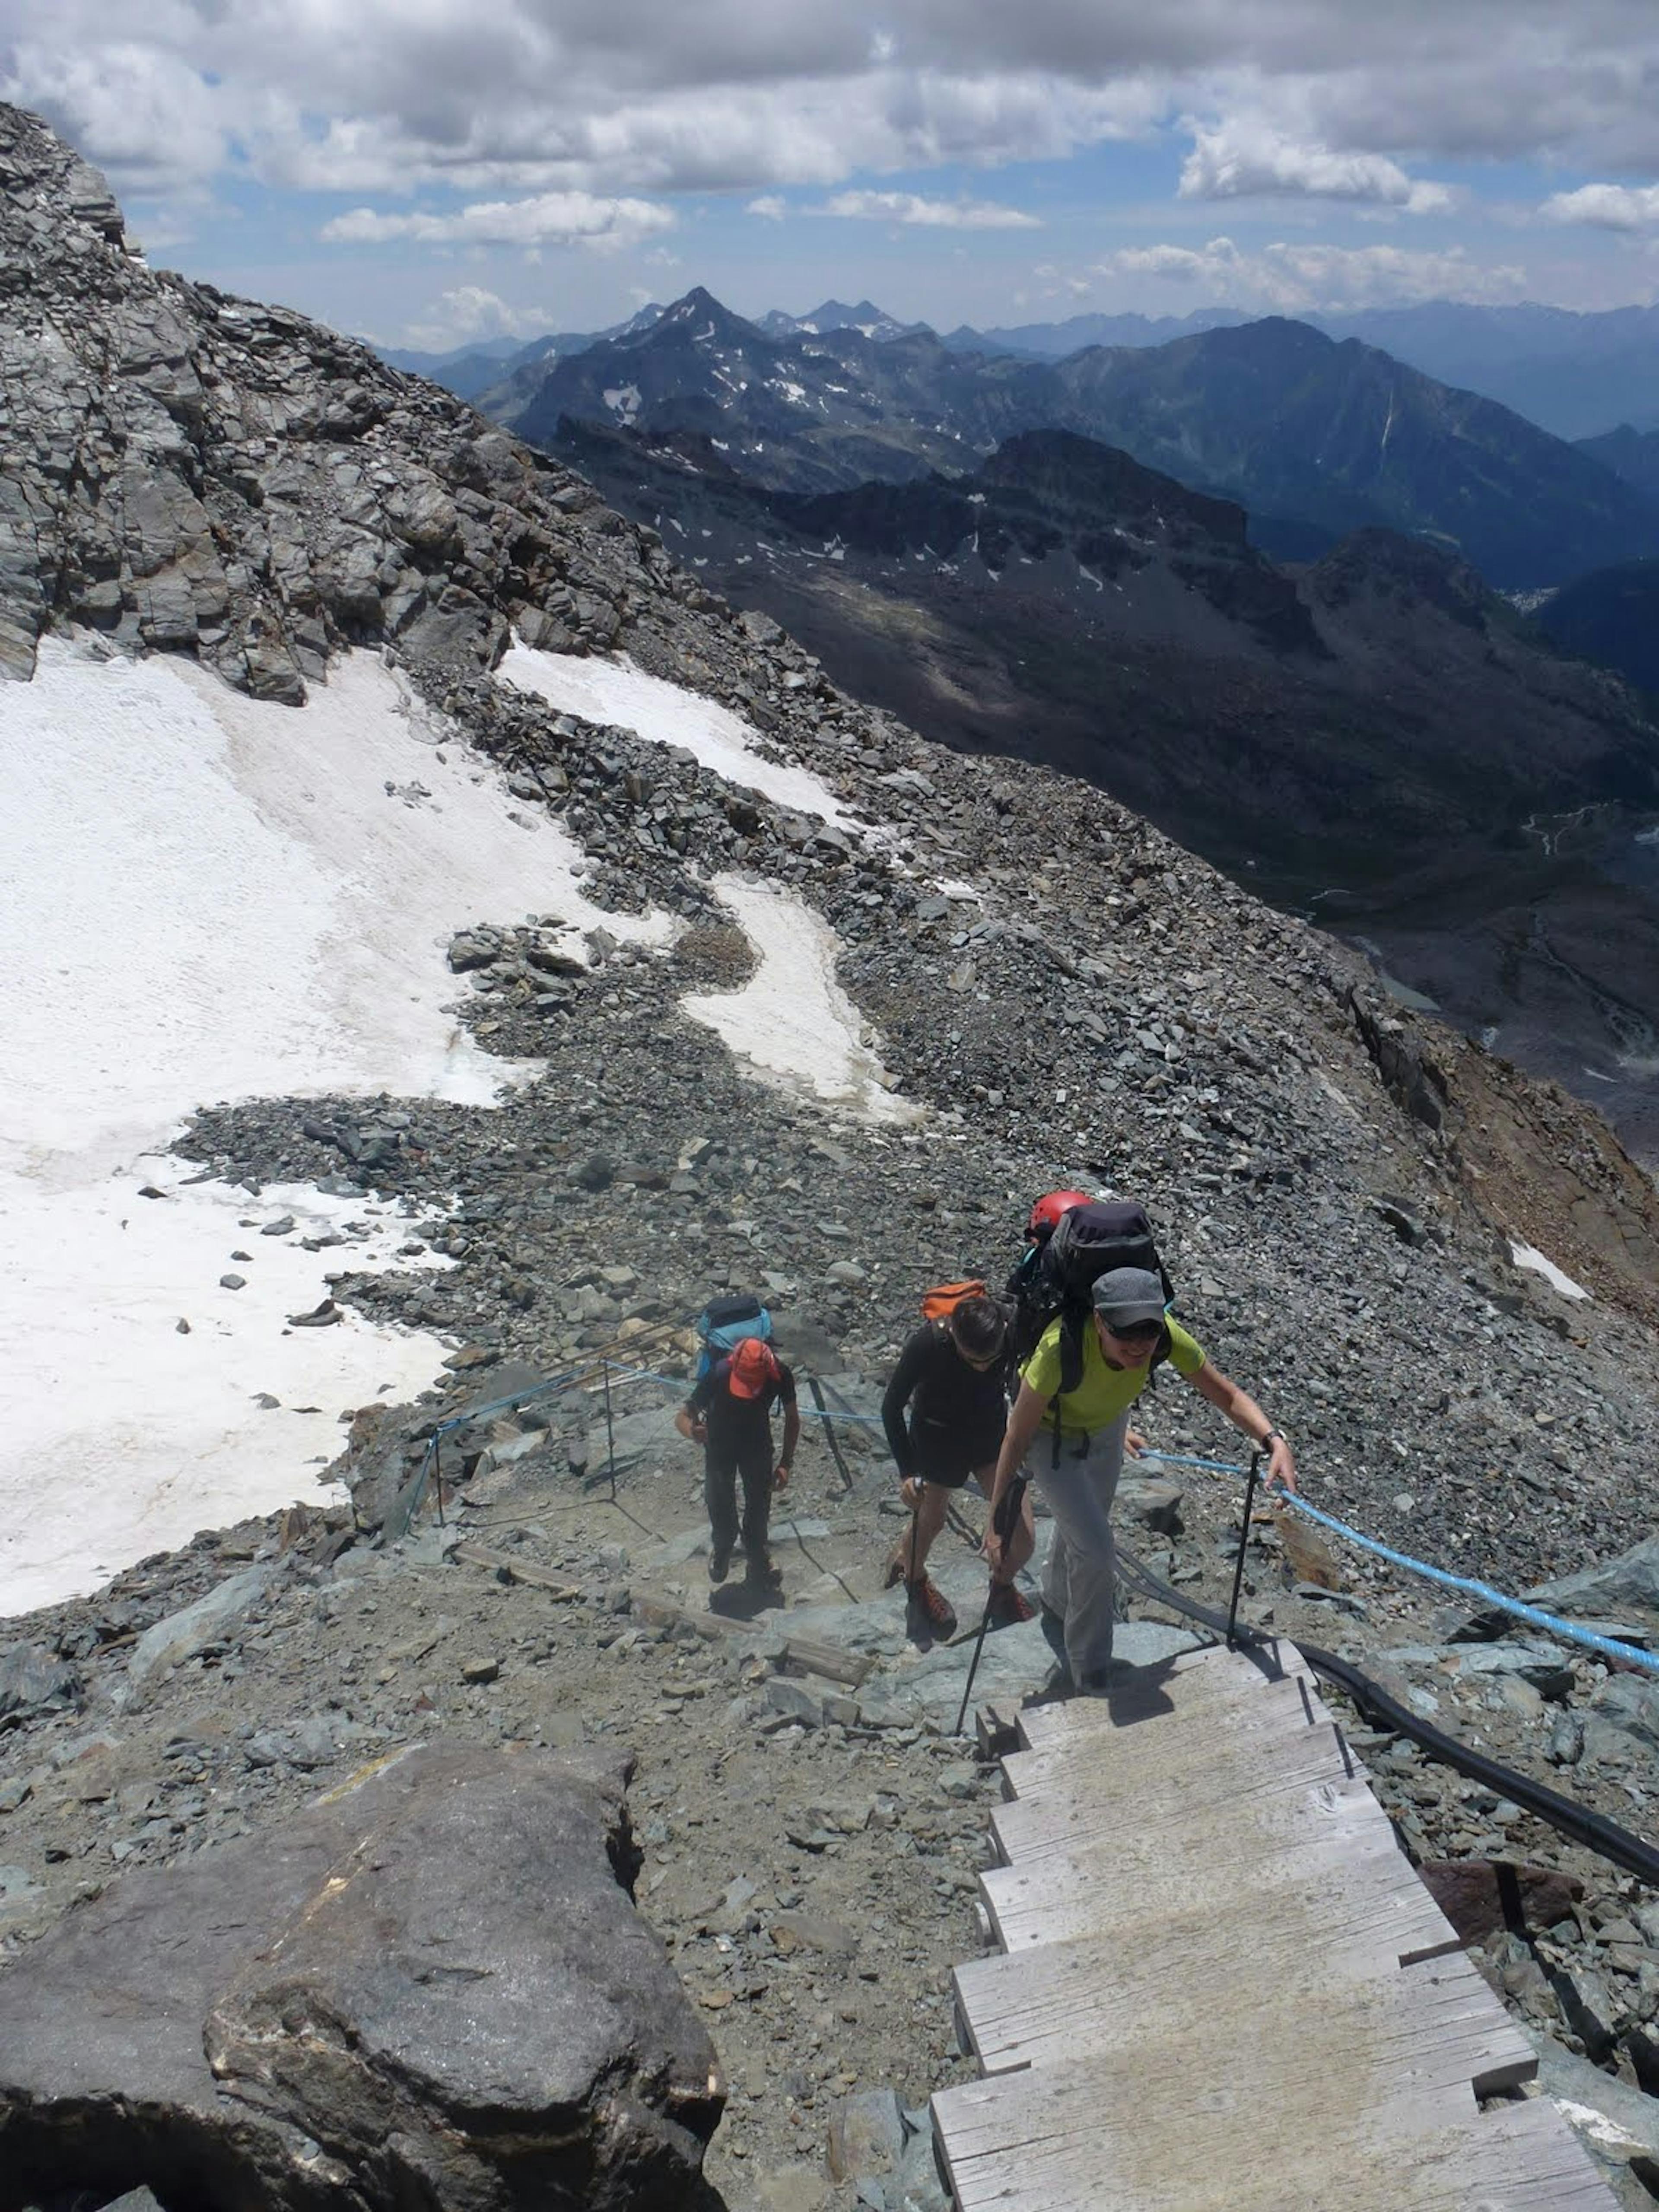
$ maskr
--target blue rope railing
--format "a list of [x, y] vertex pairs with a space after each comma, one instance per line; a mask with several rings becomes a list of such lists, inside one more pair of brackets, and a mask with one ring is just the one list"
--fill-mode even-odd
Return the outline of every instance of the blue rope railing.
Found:
[[[1483, 1602], [1557, 1637], [1620, 1662], [1659, 1675], [1659, 1656], [1563, 1618], [1509, 1595], [1481, 1579], [1456, 1575], [1382, 1543], [1308, 1503], [1297, 1494], [1279, 1489], [1273, 1493], [1280, 1503], [1395, 1567]], [[1243, 1475], [1246, 1470], [1236, 1464], [1147, 1449], [1139, 1455], [1139, 1463], [1153, 1461], [1168, 1464], [1190, 1466], [1218, 1474]]]

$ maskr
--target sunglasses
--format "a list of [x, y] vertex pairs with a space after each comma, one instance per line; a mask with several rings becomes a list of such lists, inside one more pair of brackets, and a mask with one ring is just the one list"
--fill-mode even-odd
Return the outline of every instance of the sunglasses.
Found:
[[1102, 1326], [1118, 1341], [1127, 1343], [1151, 1343], [1162, 1333], [1163, 1323], [1156, 1322], [1139, 1322], [1120, 1327], [1101, 1316]]

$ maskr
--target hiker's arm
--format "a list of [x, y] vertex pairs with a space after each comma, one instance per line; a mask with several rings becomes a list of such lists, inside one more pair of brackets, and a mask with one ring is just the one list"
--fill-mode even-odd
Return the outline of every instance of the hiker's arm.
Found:
[[1289, 1443], [1278, 1431], [1258, 1402], [1207, 1361], [1186, 1380], [1255, 1444], [1271, 1449], [1265, 1481], [1269, 1488], [1278, 1483], [1293, 1493], [1297, 1489], [1295, 1462]]
[[906, 1417], [907, 1408], [919, 1378], [921, 1347], [916, 1334], [907, 1340], [888, 1382], [882, 1402], [881, 1416], [889, 1448], [902, 1480], [913, 1473], [913, 1455]]
[[674, 1416], [674, 1426], [682, 1437], [695, 1443], [706, 1442], [706, 1427], [694, 1410], [690, 1401], [678, 1408]]
[[994, 1480], [983, 1553], [994, 1569], [1001, 1565], [1002, 1544], [994, 1526], [997, 1510], [1022, 1466], [1050, 1401], [1038, 1394], [1029, 1382], [1023, 1381], [1007, 1423]]
[[783, 1401], [784, 1422], [782, 1448], [776, 1468], [777, 1486], [781, 1487], [788, 1479], [800, 1435], [800, 1418], [796, 1401], [793, 1395]]

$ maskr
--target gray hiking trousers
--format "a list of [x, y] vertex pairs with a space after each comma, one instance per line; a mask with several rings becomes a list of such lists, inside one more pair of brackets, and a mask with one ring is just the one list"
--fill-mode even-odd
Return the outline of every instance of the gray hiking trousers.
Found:
[[1087, 1436], [1062, 1436], [1056, 1465], [1052, 1433], [1040, 1431], [1029, 1455], [1026, 1468], [1048, 1506], [1054, 1528], [1042, 1585], [1042, 1602], [1062, 1619], [1066, 1652], [1074, 1686], [1079, 1690], [1103, 1688], [1113, 1650], [1115, 1546], [1109, 1516], [1121, 1469], [1127, 1413], [1109, 1426]]

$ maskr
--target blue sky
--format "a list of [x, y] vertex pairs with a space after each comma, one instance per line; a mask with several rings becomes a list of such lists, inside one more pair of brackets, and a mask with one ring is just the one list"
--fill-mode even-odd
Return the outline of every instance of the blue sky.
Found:
[[440, 348], [483, 337], [595, 328], [701, 282], [742, 313], [867, 295], [902, 318], [983, 325], [1125, 309], [1176, 314], [1212, 305], [1296, 313], [1447, 298], [1593, 308], [1652, 301], [1659, 291], [1659, 5], [1646, 0], [1395, 0], [1387, 9], [1323, 0], [914, 0], [829, 9], [818, 0], [61, 0], [52, 10], [0, 0], [0, 94], [40, 112], [109, 175], [152, 259], [391, 343]]

